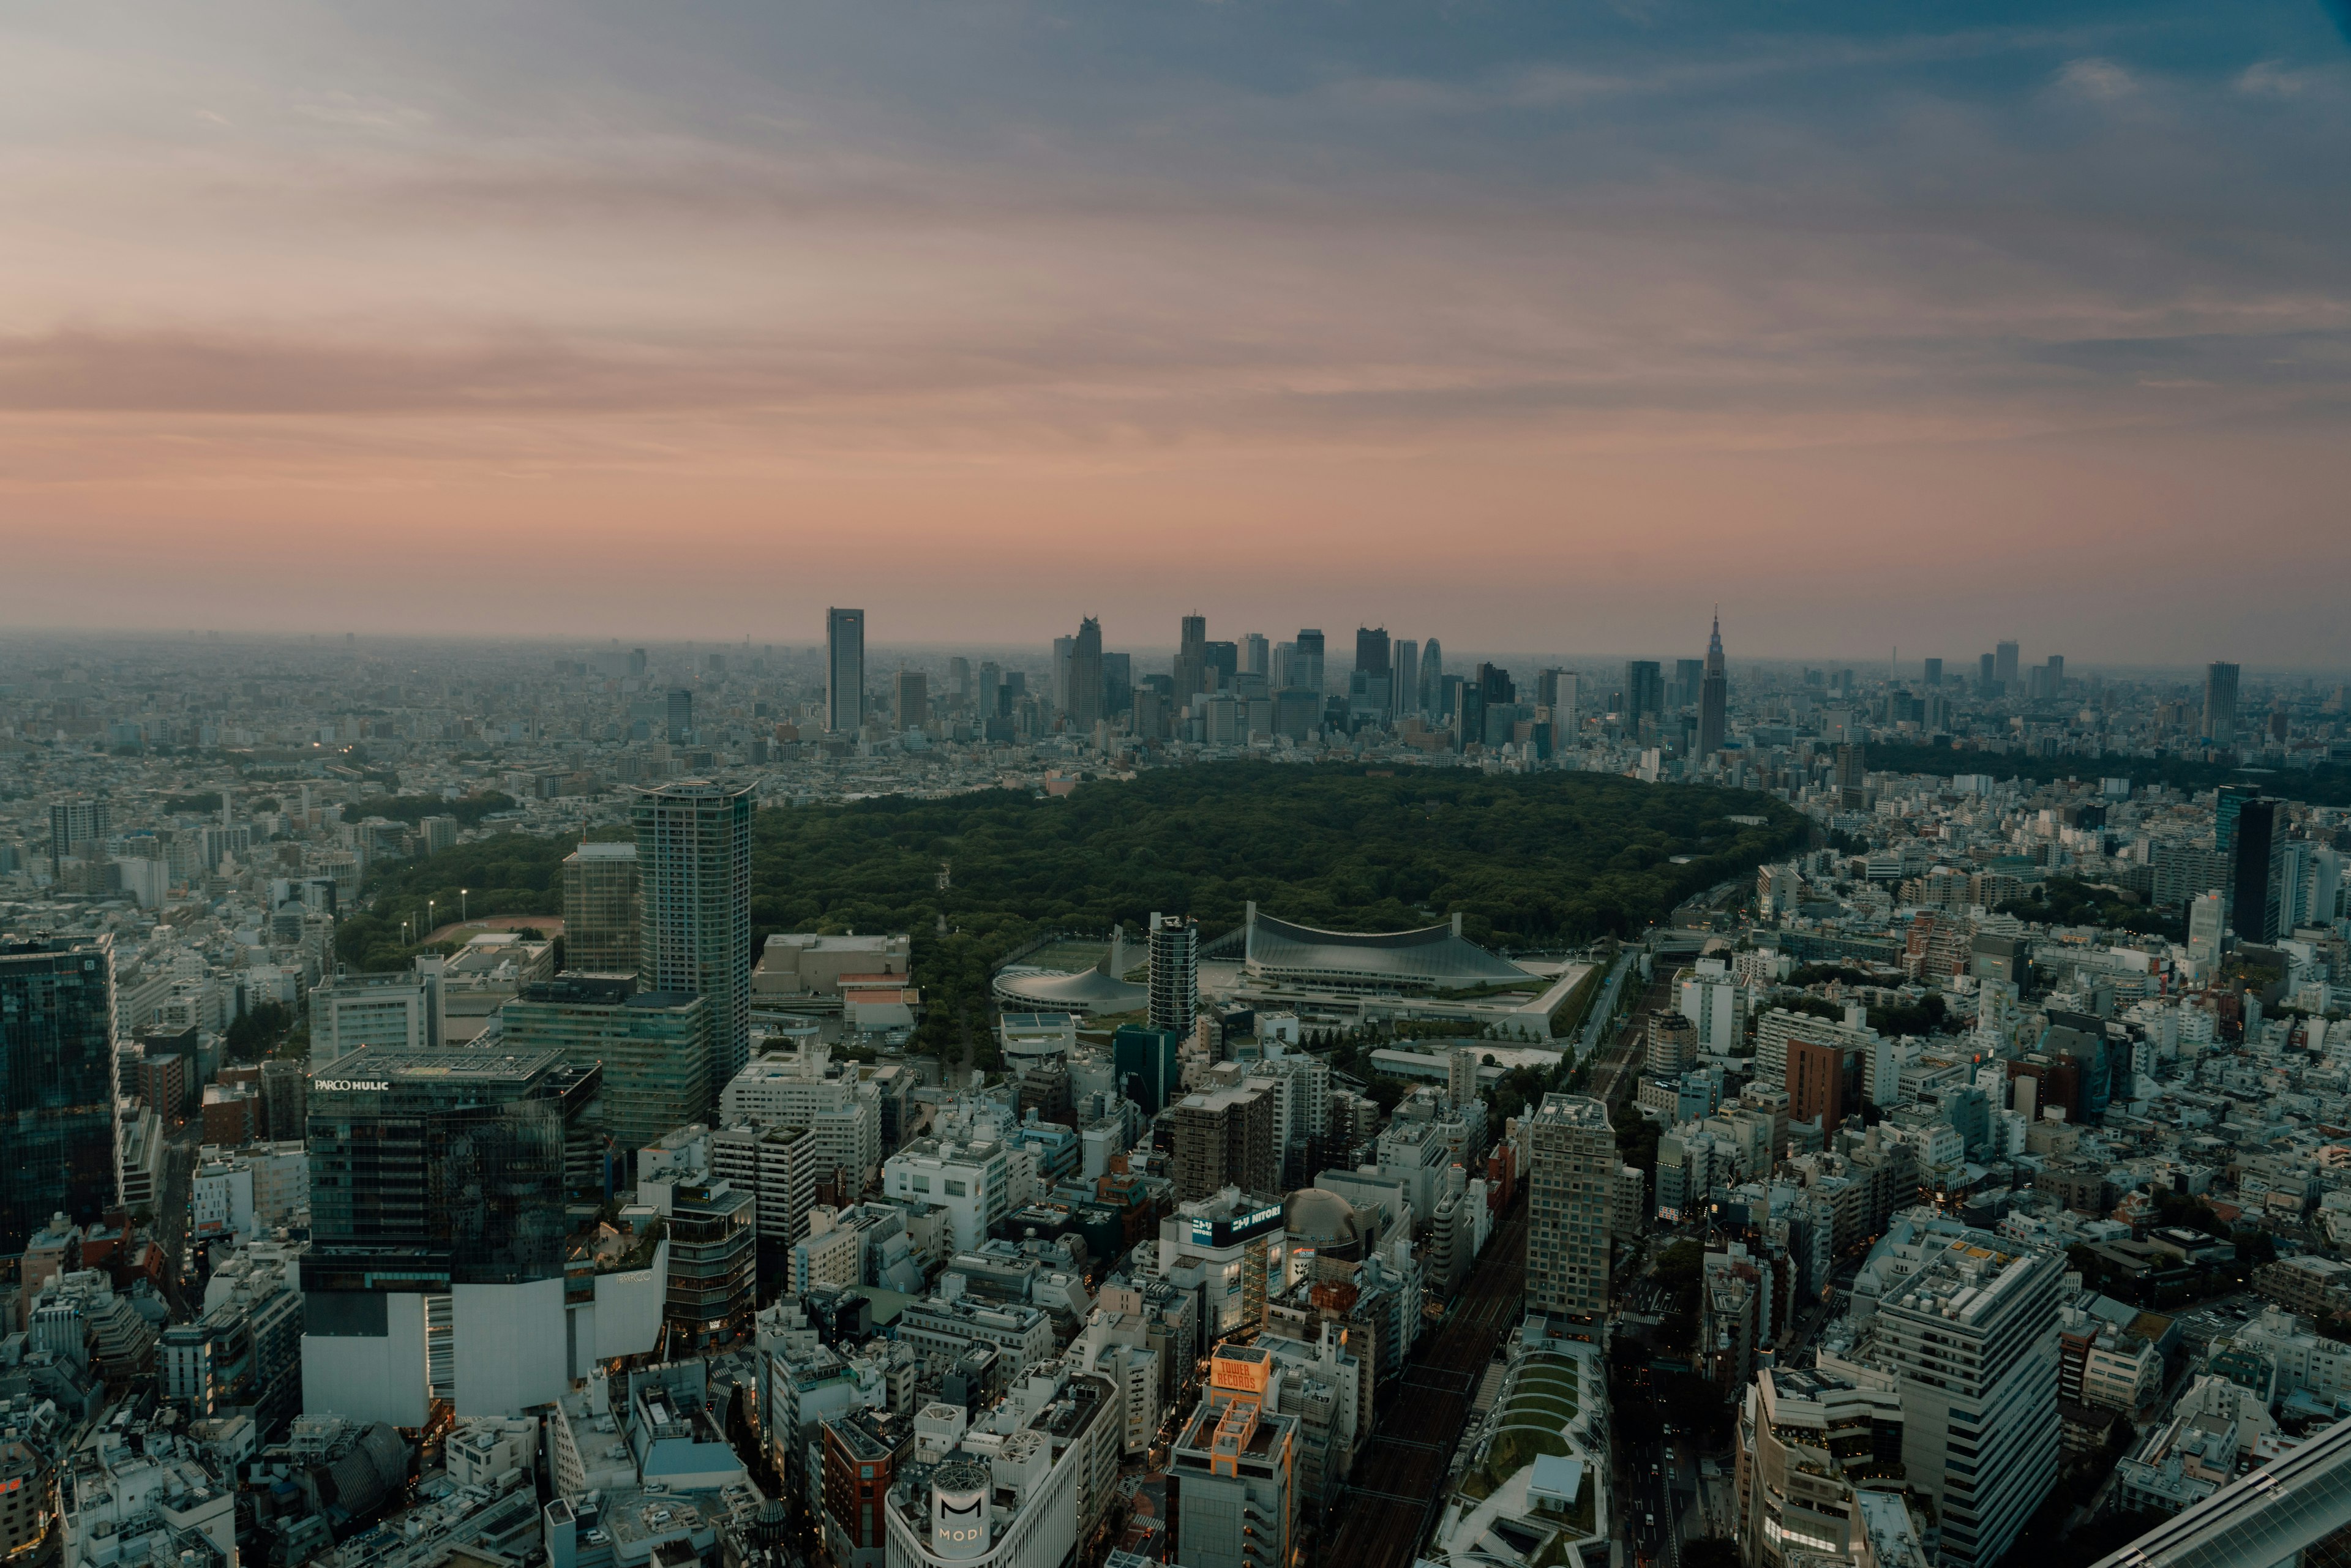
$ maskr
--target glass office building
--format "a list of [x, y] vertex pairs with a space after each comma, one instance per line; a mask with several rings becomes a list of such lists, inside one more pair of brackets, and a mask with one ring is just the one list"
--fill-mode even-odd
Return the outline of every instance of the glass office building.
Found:
[[0, 936], [0, 1250], [13, 1255], [58, 1211], [79, 1223], [94, 1223], [118, 1198], [114, 1108], [119, 1087], [115, 1036], [115, 973], [111, 936], [61, 939], [37, 935], [26, 939]]

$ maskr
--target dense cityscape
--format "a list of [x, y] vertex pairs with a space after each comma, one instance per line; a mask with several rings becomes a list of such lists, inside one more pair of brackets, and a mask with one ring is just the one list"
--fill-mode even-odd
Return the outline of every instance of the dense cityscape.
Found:
[[[2258, 1568], [2334, 1538], [2321, 1496], [2351, 1434], [2351, 689], [2298, 671], [2110, 668], [2017, 645], [1867, 664], [1740, 659], [1730, 605], [1679, 657], [1449, 656], [1437, 635], [1210, 632], [1200, 613], [1122, 652], [1091, 617], [1045, 648], [870, 643], [864, 610], [830, 610], [819, 641], [680, 644], [15, 633], [0, 667], [0, 1556], [46, 1568], [1921, 1568], [2191, 1552], [2259, 1524], [2293, 1532]], [[1113, 888], [1027, 888], [1004, 875], [1066, 815], [1134, 876]], [[1313, 882], [1220, 838], [1237, 800], [1262, 804], [1253, 832], [1353, 836], [1364, 858]], [[1515, 837], [1539, 809], [1585, 825], [1573, 863]], [[871, 883], [875, 903], [783, 900], [823, 869]], [[1441, 884], [1395, 851], [1416, 821], [1460, 866]], [[837, 827], [879, 845], [852, 867], [813, 862]], [[1154, 869], [1172, 834], [1211, 863]]]

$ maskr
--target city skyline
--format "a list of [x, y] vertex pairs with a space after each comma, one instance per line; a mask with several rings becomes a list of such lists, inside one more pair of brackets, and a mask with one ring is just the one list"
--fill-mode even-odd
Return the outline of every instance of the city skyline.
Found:
[[1816, 5], [1732, 19], [1507, 3], [1469, 15], [1191, 7], [1144, 17], [1047, 4], [906, 21], [884, 8], [707, 9], [663, 22], [552, 9], [486, 37], [466, 13], [418, 5], [392, 28], [336, 8], [27, 14], [0, 30], [0, 197], [44, 217], [0, 261], [13, 309], [0, 328], [0, 507], [12, 566], [44, 590], [10, 614], [47, 622], [541, 633], [627, 616], [648, 635], [810, 622], [829, 601], [888, 606], [935, 636], [1040, 641], [1078, 604], [1114, 630], [1196, 599], [1259, 626], [1360, 604], [1367, 620], [1486, 628], [1479, 642], [1639, 646], [1654, 622], [1743, 595], [1739, 645], [1755, 654], [1823, 654], [1955, 639], [1988, 615], [2026, 641], [2139, 663], [2344, 664], [2341, 388], [2344, 38], [2325, 10], [2070, 5], [1949, 16]]

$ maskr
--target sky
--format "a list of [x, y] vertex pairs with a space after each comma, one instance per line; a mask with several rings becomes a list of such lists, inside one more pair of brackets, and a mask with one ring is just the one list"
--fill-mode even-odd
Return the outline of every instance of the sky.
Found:
[[1207, 612], [1212, 636], [1369, 623], [1458, 646], [1698, 652], [1718, 602], [1734, 657], [1973, 656], [2008, 635], [2077, 663], [2351, 666], [2351, 4], [1687, 4], [1676, 0], [1011, 0], [118, 5], [0, 9], [0, 625], [817, 640], [828, 603], [864, 606], [876, 643], [1044, 640], [1096, 613], [1111, 646], [1172, 644], [1181, 613]]

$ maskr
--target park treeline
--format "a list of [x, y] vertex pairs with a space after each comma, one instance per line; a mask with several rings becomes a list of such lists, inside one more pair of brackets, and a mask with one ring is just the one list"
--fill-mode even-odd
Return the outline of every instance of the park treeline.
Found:
[[[1688, 896], [1803, 843], [1809, 825], [1796, 811], [1754, 792], [1576, 773], [1512, 775], [1234, 762], [1149, 771], [1127, 781], [1085, 781], [1063, 798], [1008, 790], [758, 811], [754, 820], [752, 918], [755, 942], [778, 930], [912, 932], [915, 981], [925, 989], [926, 1043], [944, 1043], [983, 1022], [988, 975], [1007, 952], [1049, 930], [1140, 932], [1154, 911], [1196, 917], [1209, 940], [1241, 922], [1247, 902], [1285, 920], [1339, 930], [1389, 930], [1434, 924], [1459, 911], [1468, 937], [1501, 950], [1554, 948], [1637, 933]], [[353, 966], [388, 968], [406, 963], [399, 925], [432, 897], [442, 918], [463, 885], [472, 914], [557, 913], [560, 862], [571, 842], [505, 835], [389, 868], [371, 883], [375, 903], [339, 932], [339, 952]]]

